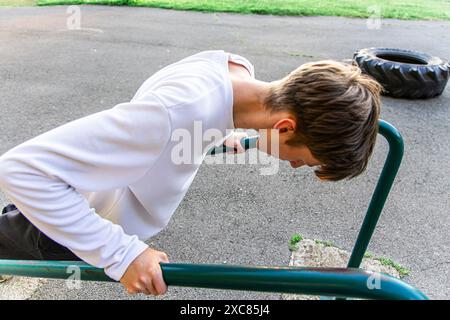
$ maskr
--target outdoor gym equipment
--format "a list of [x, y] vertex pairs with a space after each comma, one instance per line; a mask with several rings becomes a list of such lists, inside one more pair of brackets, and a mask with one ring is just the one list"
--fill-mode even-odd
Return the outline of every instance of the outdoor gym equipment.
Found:
[[[239, 266], [228, 265], [161, 263], [164, 280], [168, 286], [182, 286], [208, 288], [274, 292], [315, 295], [346, 298], [346, 297], [372, 299], [408, 299], [423, 300], [428, 299], [422, 292], [410, 285], [394, 277], [384, 274], [365, 271], [359, 268], [396, 175], [402, 159], [404, 146], [402, 138], [398, 130], [386, 121], [379, 120], [379, 133], [384, 136], [389, 145], [389, 151], [369, 205], [350, 258], [346, 268], [265, 267]], [[34, 277], [68, 279], [76, 269], [79, 274], [81, 280], [92, 281], [114, 281], [105, 275], [104, 271], [82, 262], [74, 261], [44, 261], [0, 260], [0, 274]], [[241, 142], [245, 149], [254, 148], [256, 144], [256, 138], [244, 138]], [[222, 146], [211, 149], [208, 154], [216, 154], [234, 149]]]

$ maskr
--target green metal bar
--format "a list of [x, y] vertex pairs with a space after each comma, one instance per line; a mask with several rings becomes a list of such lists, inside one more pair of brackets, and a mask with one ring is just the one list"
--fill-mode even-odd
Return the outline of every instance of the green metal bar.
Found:
[[379, 133], [385, 137], [389, 145], [389, 151], [382, 171], [371, 200], [368, 209], [348, 263], [348, 268], [358, 268], [364, 256], [377, 223], [397, 173], [402, 160], [404, 149], [404, 145], [402, 137], [398, 130], [386, 121], [379, 120]]
[[[370, 299], [381, 299], [424, 300], [428, 299], [422, 292], [410, 285], [398, 279], [385, 274], [367, 272], [360, 269], [336, 268], [264, 267], [253, 267], [226, 265], [161, 263], [164, 279], [167, 285], [206, 288], [259, 291], [342, 297], [348, 297]], [[12, 275], [66, 279], [73, 274], [75, 270], [79, 270], [80, 280], [97, 281], [113, 281], [105, 275], [102, 269], [95, 268], [82, 262], [0, 260], [0, 274]]]
[[[257, 135], [252, 137], [241, 138], [241, 144], [246, 150], [251, 148], [255, 148], [257, 144], [258, 139]], [[224, 145], [216, 147], [210, 149], [207, 153], [207, 155], [214, 155], [220, 153], [224, 153], [230, 151], [234, 151], [234, 148], [228, 147]]]

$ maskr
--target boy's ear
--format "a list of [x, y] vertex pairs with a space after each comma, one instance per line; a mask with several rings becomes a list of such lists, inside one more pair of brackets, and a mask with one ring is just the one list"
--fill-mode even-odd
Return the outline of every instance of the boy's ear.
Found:
[[295, 131], [296, 125], [295, 120], [294, 120], [290, 118], [283, 118], [274, 124], [273, 128], [276, 129], [278, 129], [280, 133], [283, 133], [291, 131], [291, 132]]

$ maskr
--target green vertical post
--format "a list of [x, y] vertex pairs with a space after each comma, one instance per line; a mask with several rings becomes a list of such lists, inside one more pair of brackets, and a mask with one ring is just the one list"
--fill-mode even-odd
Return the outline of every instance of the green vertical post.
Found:
[[348, 268], [358, 268], [363, 258], [387, 198], [397, 173], [402, 160], [404, 149], [404, 145], [402, 137], [398, 130], [390, 124], [383, 120], [379, 120], [379, 132], [387, 141], [389, 145], [389, 151], [382, 171], [371, 200], [365, 217], [350, 258], [348, 264]]

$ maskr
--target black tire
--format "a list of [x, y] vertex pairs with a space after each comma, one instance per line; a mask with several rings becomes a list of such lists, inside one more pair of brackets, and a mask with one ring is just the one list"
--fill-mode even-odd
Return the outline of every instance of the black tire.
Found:
[[397, 98], [420, 99], [430, 98], [438, 96], [442, 93], [448, 81], [450, 70], [450, 66], [446, 60], [423, 53], [419, 52], [399, 49], [385, 48], [366, 48], [355, 52], [353, 58], [363, 72], [375, 78], [384, 88], [384, 94]]

